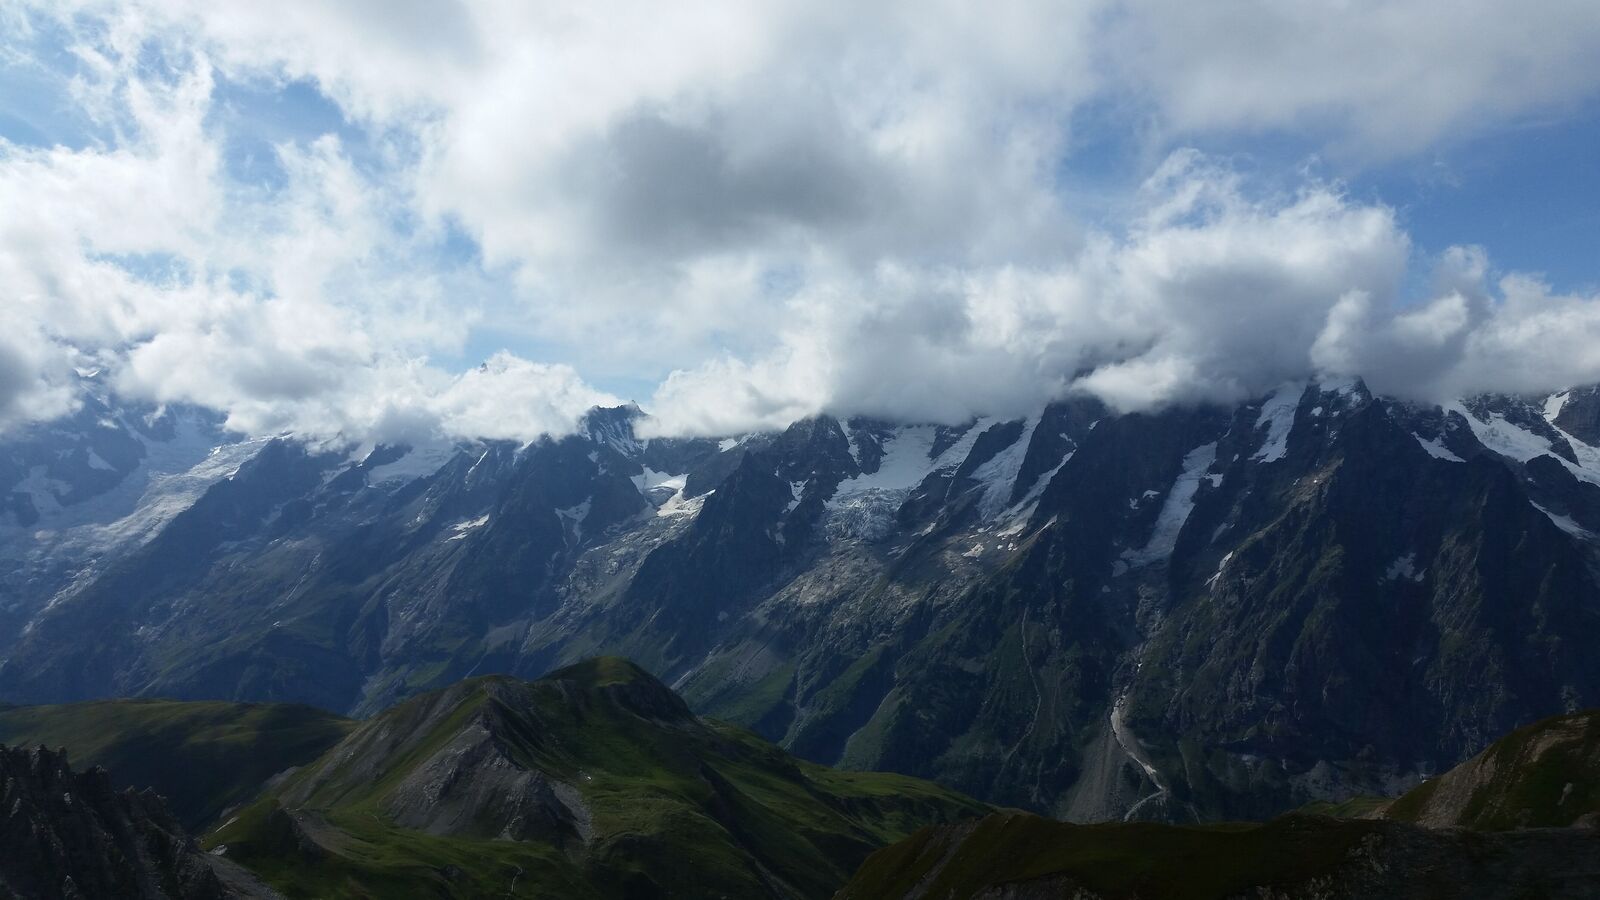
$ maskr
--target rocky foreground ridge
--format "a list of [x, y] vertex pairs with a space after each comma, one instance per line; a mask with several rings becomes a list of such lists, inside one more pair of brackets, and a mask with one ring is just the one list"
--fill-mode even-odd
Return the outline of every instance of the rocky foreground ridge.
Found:
[[267, 897], [274, 895], [235, 866], [204, 853], [167, 810], [161, 798], [151, 791], [116, 790], [104, 769], [73, 772], [64, 754], [41, 747], [30, 749], [0, 747], [0, 896], [12, 900], [90, 900], [94, 898], [127, 898], [131, 900], [220, 900], [224, 898]]

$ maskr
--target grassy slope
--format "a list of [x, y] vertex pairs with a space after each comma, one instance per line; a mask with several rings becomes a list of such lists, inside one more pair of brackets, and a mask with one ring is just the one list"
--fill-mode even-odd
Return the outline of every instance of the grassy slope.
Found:
[[1147, 823], [1072, 825], [1010, 812], [963, 825], [923, 829], [910, 839], [873, 854], [835, 900], [853, 900], [1082, 897], [1103, 900], [1219, 900], [1237, 897], [1360, 897], [1378, 900], [1409, 900], [1420, 897], [1593, 897], [1600, 880], [1600, 830], [1576, 828], [1487, 833], [1457, 829], [1435, 830], [1397, 822], [1289, 815], [1261, 825], [1172, 826]]
[[[1227, 825], [1184, 827], [1145, 823], [1072, 825], [1021, 813], [992, 815], [956, 835], [941, 829], [924, 829], [913, 838], [873, 854], [840, 896], [849, 900], [901, 897], [918, 885], [927, 897], [969, 897], [997, 884], [1064, 875], [1096, 893], [1111, 897], [1212, 898], [1226, 896], [1266, 883], [1294, 883], [1333, 868], [1375, 825], [1366, 822], [1289, 816], [1264, 825]], [[960, 851], [944, 866], [934, 869], [957, 846]]]
[[[1509, 734], [1466, 763], [1396, 799], [1356, 798], [1337, 804], [1313, 804], [1302, 812], [1264, 824], [1181, 827], [1152, 824], [1071, 825], [1024, 814], [997, 814], [963, 827], [922, 829], [913, 837], [871, 855], [840, 895], [840, 900], [871, 900], [907, 896], [958, 898], [976, 896], [1001, 885], [1062, 876], [1103, 897], [1181, 900], [1230, 896], [1267, 884], [1290, 885], [1329, 875], [1354, 850], [1379, 840], [1382, 830], [1398, 827], [1375, 819], [1494, 832], [1531, 828], [1550, 829], [1600, 819], [1600, 710], [1550, 718]], [[1530, 874], [1505, 867], [1525, 850], [1549, 853], [1539, 842], [1567, 840], [1580, 854], [1593, 849], [1593, 839], [1558, 837], [1595, 834], [1575, 828], [1567, 832], [1537, 831], [1506, 835], [1428, 832], [1439, 845], [1459, 842], [1456, 863], [1492, 863], [1461, 878], [1479, 877], [1485, 872], [1509, 873], [1507, 887]], [[1413, 869], [1392, 872], [1416, 889], [1439, 863], [1437, 845]], [[1552, 890], [1587, 883], [1582, 871], [1552, 873]], [[1567, 858], [1557, 849], [1555, 869]]]
[[[871, 850], [906, 836], [920, 826], [987, 811], [974, 801], [916, 779], [890, 775], [838, 772], [797, 760], [741, 728], [693, 719], [670, 692], [628, 662], [605, 658], [580, 664], [533, 683], [486, 677], [405, 702], [371, 721], [315, 766], [309, 766], [210, 838], [292, 897], [377, 897], [408, 884], [413, 892], [462, 897], [495, 894], [517, 896], [653, 896], [664, 890], [677, 897], [830, 896]], [[577, 788], [592, 820], [591, 839], [562, 852], [546, 842], [493, 840], [431, 835], [389, 824], [388, 805], [398, 785], [460, 734], [488, 720], [515, 764]], [[391, 755], [372, 768], [374, 749], [385, 741]], [[399, 746], [388, 736], [411, 735]]]
[[188, 828], [208, 826], [225, 809], [252, 800], [271, 776], [315, 759], [350, 732], [353, 722], [320, 710], [297, 705], [149, 700], [114, 700], [50, 706], [14, 707], [0, 710], [0, 745], [65, 747], [75, 767], [103, 766], [118, 786], [150, 787], [167, 798], [169, 807]]
[[1569, 826], [1582, 817], [1600, 818], [1600, 711], [1592, 710], [1543, 720], [1518, 730], [1497, 741], [1474, 758], [1402, 795], [1383, 811], [1384, 818], [1436, 826], [1448, 825], [1486, 831]]

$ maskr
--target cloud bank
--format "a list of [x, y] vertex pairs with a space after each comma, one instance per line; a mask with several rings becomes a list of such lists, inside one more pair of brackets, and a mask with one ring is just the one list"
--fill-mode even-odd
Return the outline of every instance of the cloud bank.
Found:
[[[1205, 135], [1295, 133], [1355, 165], [1407, 155], [1537, 116], [1577, 115], [1600, 86], [1600, 20], [1580, 2], [1515, 11], [1493, 4], [1100, 3], [897, 4], [687, 3], [663, 13], [636, 4], [230, 3], [77, 1], [10, 8], [0, 65], [56, 88], [72, 110], [66, 140], [0, 142], [0, 428], [55, 416], [73, 407], [75, 370], [98, 368], [127, 396], [218, 407], [240, 431], [395, 441], [430, 435], [524, 439], [571, 429], [587, 406], [618, 400], [596, 384], [639, 385], [662, 433], [720, 434], [780, 425], [817, 411], [956, 422], [975, 414], [1020, 414], [1076, 390], [1126, 410], [1251, 397], [1295, 376], [1361, 374], [1378, 390], [1426, 400], [1483, 390], [1537, 391], [1600, 378], [1600, 297], [1558, 294], [1533, 275], [1497, 272], [1487, 249], [1466, 246], [1421, 259], [1396, 209], [1309, 173], [1272, 177], [1183, 147]], [[1089, 109], [1136, 139], [1150, 161], [1143, 181], [1096, 216], [1065, 186]], [[262, 137], [263, 104], [292, 104], [298, 90], [336, 111], [332, 122], [297, 123]]]

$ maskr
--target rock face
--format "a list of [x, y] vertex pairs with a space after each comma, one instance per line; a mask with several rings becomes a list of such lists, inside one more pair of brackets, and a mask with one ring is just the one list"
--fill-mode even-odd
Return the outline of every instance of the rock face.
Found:
[[988, 807], [930, 784], [894, 775], [838, 773], [798, 761], [745, 731], [699, 720], [672, 691], [626, 660], [603, 658], [580, 663], [532, 683], [493, 675], [416, 697], [367, 721], [315, 763], [293, 773], [211, 835], [235, 858], [294, 896], [482, 896], [823, 898], [831, 895], [870, 851], [923, 825], [986, 812]]
[[908, 840], [873, 854], [835, 900], [1107, 900], [1136, 897], [1151, 900], [1220, 900], [1237, 897], [1396, 900], [1423, 896], [1461, 898], [1591, 898], [1600, 895], [1600, 830], [1566, 829], [1494, 834], [1433, 830], [1397, 823], [1290, 816], [1265, 825], [1193, 828], [1146, 824], [1072, 825], [1018, 813], [993, 815], [977, 822], [924, 830]]
[[813, 418], [779, 433], [690, 440], [640, 439], [636, 407], [593, 411], [579, 434], [530, 444], [313, 452], [291, 441], [268, 442], [142, 543], [54, 591], [18, 605], [27, 628], [0, 663], [0, 702], [49, 702], [122, 695], [297, 701], [365, 715], [471, 675], [497, 672], [532, 678], [596, 653], [625, 654], [677, 688], [695, 710], [744, 725], [811, 761], [935, 778], [986, 799], [1074, 820], [1264, 818], [1313, 800], [1400, 792], [1480, 751], [1496, 734], [1600, 702], [1600, 502], [1600, 448], [1590, 387], [1543, 398], [1479, 397], [1432, 408], [1393, 402], [1348, 382], [1290, 384], [1241, 405], [1116, 416], [1088, 399], [1063, 400], [1024, 419], [947, 425]]
[[230, 871], [228, 885], [213, 869], [214, 861], [197, 848], [155, 794], [115, 790], [103, 769], [74, 773], [63, 755], [41, 748], [30, 750], [0, 747], [0, 897], [36, 900], [91, 898], [140, 898], [144, 900], [211, 900], [228, 897], [269, 896], [251, 889]]
[[[434, 835], [507, 840], [536, 840], [560, 846], [581, 843], [587, 836], [587, 814], [574, 788], [514, 757], [521, 731], [530, 725], [519, 718], [535, 707], [517, 682], [489, 680], [468, 683], [418, 699], [361, 730], [336, 749], [333, 766], [324, 761], [280, 796], [285, 807], [337, 804], [347, 792], [366, 791], [369, 782], [393, 781], [377, 805], [397, 825]], [[391, 768], [397, 759], [415, 760], [414, 764], [398, 770]]]

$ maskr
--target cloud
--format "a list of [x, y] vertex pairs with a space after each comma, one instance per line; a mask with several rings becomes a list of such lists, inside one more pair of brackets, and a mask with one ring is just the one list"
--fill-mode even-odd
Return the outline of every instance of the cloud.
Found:
[[1332, 309], [1352, 290], [1396, 299], [1411, 245], [1389, 208], [1352, 203], [1333, 186], [1313, 184], [1296, 194], [1251, 196], [1236, 174], [1190, 151], [1172, 156], [1145, 185], [1132, 226], [1125, 235], [1093, 234], [1082, 251], [1049, 265], [937, 271], [883, 267], [847, 287], [802, 294], [789, 307], [792, 322], [772, 351], [750, 364], [727, 359], [672, 374], [654, 398], [663, 430], [716, 431], [740, 420], [772, 425], [820, 411], [960, 422], [975, 414], [1023, 415], [1070, 391], [1087, 391], [1124, 410], [1145, 409], [1174, 402], [1234, 401], [1258, 395], [1315, 367], [1311, 352]]
[[[1071, 391], [1089, 392], [1122, 409], [1248, 397], [1312, 372], [1363, 374], [1378, 388], [1421, 398], [1496, 387], [1523, 390], [1600, 377], [1588, 337], [1596, 301], [1492, 268], [1487, 250], [1449, 250], [1426, 293], [1412, 289], [1416, 251], [1395, 209], [1307, 176], [1258, 180], [1182, 146], [1192, 136], [1289, 132], [1356, 161], [1408, 154], [1583, 102], [1600, 84], [1600, 26], [1582, 5], [1561, 0], [1522, 10], [1474, 0], [1467, 9], [1428, 2], [1325, 4], [1118, 2], [881, 3], [866, 7], [770, 0], [676, 4], [671, 15], [619, 0], [562, 7], [521, 3], [240, 3], [74, 0], [26, 5], [5, 58], [35, 55], [94, 129], [71, 147], [0, 143], [0, 208], [29, 212], [0, 221], [0, 299], [14, 347], [0, 352], [0, 426], [69, 408], [72, 366], [101, 366], [126, 395], [215, 406], [241, 431], [361, 439], [428, 434], [525, 438], [572, 428], [582, 405], [613, 398], [593, 383], [659, 384], [648, 399], [663, 432], [720, 433], [780, 425], [818, 411], [957, 422], [975, 414], [1020, 415]], [[242, 85], [280, 100], [308, 84], [344, 116], [334, 133], [292, 133], [256, 150], [273, 179], [245, 178], [237, 168], [230, 94]], [[1062, 182], [1090, 125], [1142, 136], [1153, 165], [1142, 187], [1090, 218]], [[513, 345], [481, 370], [440, 362]], [[62, 35], [58, 70], [36, 52], [41, 35]]]
[[1117, 82], [1156, 106], [1162, 130], [1177, 134], [1217, 134], [1236, 130], [1308, 133], [1338, 154], [1366, 158], [1416, 153], [1442, 141], [1483, 133], [1512, 120], [1559, 110], [1595, 96], [1600, 87], [1600, 18], [1585, 0], [1554, 0], [1524, 7], [1490, 0], [1317, 0], [1295, 3], [1243, 0], [1196, 4], [1173, 0], [1129, 0], [1108, 18], [1100, 48]]
[[[0, 220], [0, 282], [6, 286], [0, 322], [10, 340], [0, 344], [0, 426], [50, 418], [72, 408], [76, 366], [101, 369], [121, 395], [163, 403], [195, 403], [226, 411], [230, 428], [257, 435], [291, 431], [313, 439], [492, 437], [527, 440], [572, 429], [583, 407], [615, 398], [585, 386], [568, 367], [535, 365], [501, 354], [485, 369], [455, 375], [427, 363], [429, 354], [460, 349], [493, 286], [483, 273], [440, 252], [444, 233], [418, 224], [408, 210], [405, 186], [386, 179], [392, 169], [363, 169], [332, 134], [271, 148], [283, 184], [269, 189], [231, 179], [223, 160], [224, 135], [214, 132], [215, 70], [204, 56], [172, 51], [168, 66], [152, 68], [142, 60], [144, 43], [109, 40], [81, 52], [94, 57], [97, 77], [83, 89], [107, 99], [104, 111], [120, 139], [111, 145], [35, 148], [0, 142], [0, 204], [24, 214]], [[483, 412], [490, 398], [507, 403], [495, 417]]]
[[1324, 370], [1364, 375], [1376, 391], [1432, 403], [1483, 392], [1542, 394], [1600, 379], [1600, 295], [1556, 294], [1540, 280], [1516, 273], [1492, 279], [1483, 252], [1477, 248], [1455, 248], [1442, 259], [1442, 291], [1424, 303], [1398, 310], [1383, 310], [1365, 295], [1351, 294], [1330, 310], [1326, 326], [1313, 347], [1313, 360]]
[[753, 424], [769, 428], [821, 411], [956, 423], [977, 415], [1025, 416], [1049, 401], [1075, 392], [1096, 396], [1118, 410], [1133, 411], [1191, 402], [1236, 402], [1262, 395], [1286, 380], [1317, 376], [1363, 376], [1379, 392], [1433, 403], [1481, 391], [1539, 392], [1600, 380], [1600, 297], [1558, 296], [1528, 276], [1507, 275], [1492, 283], [1487, 255], [1479, 248], [1450, 248], [1438, 262], [1433, 289], [1421, 298], [1406, 294], [1413, 247], [1391, 208], [1354, 202], [1334, 185], [1309, 183], [1293, 194], [1255, 194], [1239, 175], [1193, 152], [1175, 153], [1145, 185], [1133, 225], [1124, 236], [1094, 235], [1083, 252], [1054, 266], [936, 274], [886, 269], [840, 293], [812, 293], [790, 304], [792, 322], [771, 351], [751, 361], [725, 358], [671, 374], [653, 400], [661, 432], [724, 433]]
[[19, 423], [50, 419], [69, 413], [75, 408], [76, 400], [69, 378], [71, 373], [64, 370], [61, 359], [30, 350], [29, 345], [16, 342], [17, 331], [9, 331], [6, 337], [0, 337], [0, 429]]

